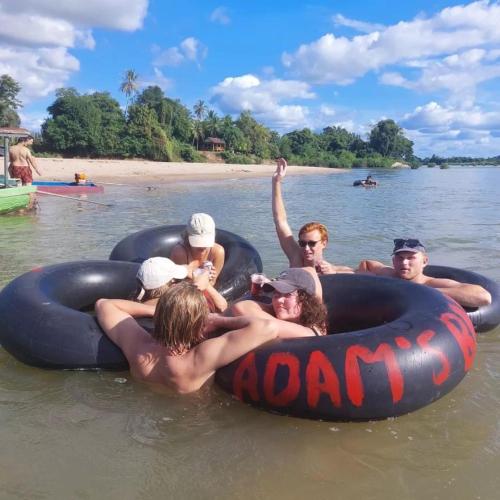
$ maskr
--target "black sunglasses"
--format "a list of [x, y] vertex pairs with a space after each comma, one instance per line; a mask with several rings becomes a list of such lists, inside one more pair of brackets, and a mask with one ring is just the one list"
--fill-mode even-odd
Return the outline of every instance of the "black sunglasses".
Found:
[[394, 248], [397, 249], [404, 247], [412, 248], [423, 247], [425, 246], [417, 239], [403, 239], [399, 238], [393, 240], [394, 242]]
[[309, 248], [313, 248], [317, 245], [316, 244], [320, 242], [321, 240], [314, 241], [312, 240], [307, 241], [298, 239], [298, 243], [301, 248], [305, 248], [307, 245]]

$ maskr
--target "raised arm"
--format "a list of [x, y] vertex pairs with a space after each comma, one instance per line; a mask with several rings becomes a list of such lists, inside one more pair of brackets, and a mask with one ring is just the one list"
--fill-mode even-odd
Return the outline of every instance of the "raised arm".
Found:
[[106, 334], [123, 352], [129, 362], [136, 357], [138, 352], [145, 344], [149, 344], [152, 340], [151, 336], [138, 324], [130, 314], [126, 312], [116, 305], [115, 301], [107, 299], [99, 299], [96, 303], [95, 308], [98, 322]]
[[293, 234], [288, 222], [282, 194], [281, 184], [286, 174], [287, 163], [285, 159], [281, 158], [277, 160], [277, 167], [272, 179], [272, 204], [273, 218], [280, 245], [292, 265], [295, 260], [301, 256], [300, 248], [293, 238]]
[[438, 278], [433, 278], [428, 280], [425, 284], [438, 290], [453, 299], [461, 305], [465, 307], [479, 307], [489, 305], [491, 304], [491, 294], [481, 286], [473, 284], [461, 283], [454, 280]]
[[244, 317], [235, 317], [231, 318], [221, 317], [220, 327], [231, 328], [235, 329], [215, 338], [207, 340], [192, 349], [192, 364], [191, 371], [198, 387], [202, 385], [217, 369], [228, 364], [254, 349], [267, 342], [277, 338], [277, 328], [273, 322], [265, 319]]
[[217, 312], [222, 312], [226, 310], [228, 305], [226, 300], [211, 284], [209, 280], [210, 276], [207, 271], [203, 271], [203, 272], [193, 277], [193, 281], [200, 291], [204, 293], [214, 305]]

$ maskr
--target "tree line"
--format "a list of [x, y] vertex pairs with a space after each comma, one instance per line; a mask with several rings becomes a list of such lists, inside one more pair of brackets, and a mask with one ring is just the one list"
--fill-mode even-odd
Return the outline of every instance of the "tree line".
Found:
[[[120, 89], [126, 96], [127, 105], [125, 111], [108, 91], [81, 95], [75, 88], [63, 88], [56, 91], [55, 100], [47, 109], [49, 115], [36, 136], [35, 147], [37, 152], [71, 157], [114, 158], [142, 158], [160, 161], [208, 161], [199, 151], [208, 137], [223, 139], [226, 150], [220, 155], [228, 163], [259, 163], [282, 156], [294, 164], [333, 167], [386, 167], [397, 161], [417, 165], [421, 162], [413, 153], [413, 142], [405, 137], [401, 127], [391, 119], [382, 120], [375, 124], [366, 139], [339, 126], [329, 126], [318, 132], [306, 128], [281, 135], [256, 121], [249, 111], [244, 111], [235, 119], [229, 115], [221, 117], [201, 99], [190, 110], [178, 100], [167, 97], [159, 86], [149, 86], [139, 92], [137, 74], [131, 69], [125, 73]], [[17, 98], [21, 86], [7, 74], [0, 78], [0, 126], [19, 126], [18, 108], [22, 105]]]

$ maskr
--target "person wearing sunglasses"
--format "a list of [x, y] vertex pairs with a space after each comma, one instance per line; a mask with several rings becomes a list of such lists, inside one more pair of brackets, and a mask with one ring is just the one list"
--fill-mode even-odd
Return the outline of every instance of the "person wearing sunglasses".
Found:
[[286, 174], [287, 163], [284, 158], [277, 158], [277, 167], [272, 179], [272, 203], [273, 217], [277, 233], [281, 247], [288, 258], [290, 267], [314, 267], [319, 274], [352, 273], [353, 271], [350, 267], [344, 266], [336, 266], [323, 259], [323, 252], [328, 243], [328, 232], [326, 227], [322, 224], [318, 222], [309, 222], [300, 228], [297, 242], [294, 238], [292, 231], [288, 223], [287, 216], [282, 195], [281, 184]]
[[264, 319], [276, 318], [278, 331], [283, 335], [290, 337], [319, 336], [327, 334], [327, 311], [322, 301], [322, 293], [321, 284], [314, 268], [288, 268], [280, 274], [278, 278], [263, 285], [263, 292], [272, 292], [272, 303], [268, 304], [251, 300], [243, 300], [232, 305], [230, 312], [235, 316], [257, 317]]
[[479, 285], [458, 282], [454, 280], [442, 278], [433, 278], [424, 274], [425, 267], [429, 260], [424, 244], [419, 239], [407, 239], [399, 238], [394, 240], [394, 246], [392, 256], [393, 267], [386, 266], [382, 262], [371, 260], [365, 260], [361, 261], [355, 273], [365, 273], [402, 279], [432, 287], [440, 291], [465, 307], [478, 307], [491, 304], [491, 296], [489, 292]]

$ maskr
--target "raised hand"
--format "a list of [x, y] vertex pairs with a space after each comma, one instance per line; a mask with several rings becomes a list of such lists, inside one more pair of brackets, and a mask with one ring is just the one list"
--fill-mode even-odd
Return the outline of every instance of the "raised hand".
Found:
[[276, 161], [276, 165], [277, 165], [275, 173], [273, 175], [273, 179], [278, 180], [282, 180], [285, 176], [286, 174], [287, 162], [284, 158], [278, 158]]

